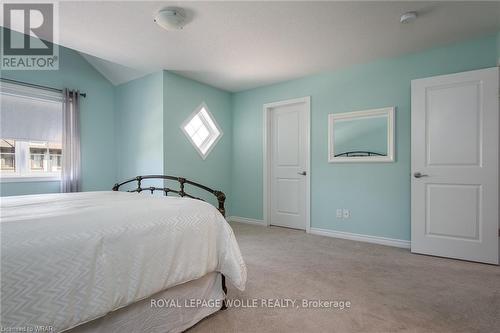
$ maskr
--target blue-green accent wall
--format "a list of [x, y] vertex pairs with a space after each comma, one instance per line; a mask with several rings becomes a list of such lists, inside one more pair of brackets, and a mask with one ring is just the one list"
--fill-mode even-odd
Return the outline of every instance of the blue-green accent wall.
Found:
[[[81, 99], [81, 149], [82, 171], [82, 187], [84, 191], [99, 190], [108, 190], [116, 180], [115, 166], [114, 117], [114, 86], [98, 72], [79, 54], [75, 51], [64, 47], [59, 47], [59, 57], [60, 61], [59, 70], [35, 71], [31, 70], [1, 71], [1, 77], [59, 88], [71, 88], [86, 92], [88, 97]], [[58, 192], [60, 188], [59, 182], [33, 182], [31, 183], [0, 183], [0, 196]]]
[[[232, 136], [231, 125], [231, 97], [230, 93], [209, 86], [177, 75], [168, 71], [161, 71], [116, 87], [115, 101], [117, 168], [118, 180], [124, 180], [138, 175], [151, 174], [164, 174], [184, 177], [229, 194], [231, 177], [231, 140]], [[181, 126], [197, 107], [205, 102], [223, 132], [223, 136], [204, 161], [182, 131]], [[186, 191], [215, 203], [215, 197], [187, 186]], [[169, 187], [175, 188], [178, 184], [167, 183]]]
[[140, 175], [153, 174], [163, 174], [163, 102], [163, 72], [158, 72], [118, 86], [115, 89], [116, 155], [116, 160], [117, 179], [120, 181]]
[[[497, 48], [496, 35], [438, 48], [415, 54], [365, 64], [237, 93], [232, 96], [232, 126], [233, 132], [231, 210], [232, 215], [256, 219], [263, 219], [262, 204], [263, 189], [262, 172], [262, 104], [311, 95], [311, 227], [408, 240], [410, 236], [410, 83], [413, 79], [496, 66]], [[396, 163], [364, 164], [359, 163], [339, 164], [327, 163], [327, 114], [384, 107], [396, 105]], [[335, 219], [335, 208], [347, 208], [351, 210], [351, 219]]]
[[[183, 77], [168, 71], [164, 71], [164, 106], [165, 110], [164, 119], [164, 151], [165, 155], [164, 168], [166, 174], [182, 176], [191, 180], [199, 182], [205, 185], [225, 192], [229, 200], [233, 200], [230, 194], [231, 186], [231, 165], [232, 139], [231, 94], [225, 91]], [[184, 122], [202, 102], [205, 102], [223, 132], [223, 136], [204, 161], [184, 134], [180, 127]], [[214, 198], [199, 191], [194, 191], [194, 193], [214, 202]]]
[[56, 193], [60, 192], [60, 181], [42, 181], [40, 182], [12, 182], [0, 183], [0, 196], [11, 196], [20, 195], [37, 194], [52, 193]]
[[500, 32], [498, 32], [497, 35], [497, 42], [496, 40], [497, 46], [497, 65], [500, 65]]

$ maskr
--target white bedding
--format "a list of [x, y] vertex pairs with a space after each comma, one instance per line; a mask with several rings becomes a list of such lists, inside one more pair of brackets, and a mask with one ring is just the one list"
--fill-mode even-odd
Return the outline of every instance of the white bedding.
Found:
[[[220, 273], [209, 273], [201, 278], [170, 288], [123, 308], [109, 313], [104, 316], [66, 331], [63, 333], [177, 333], [184, 332], [204, 318], [219, 310], [219, 306], [225, 297], [221, 284], [221, 278]], [[173, 300], [181, 306], [172, 307], [152, 307], [150, 303], [159, 304], [157, 300]], [[186, 306], [192, 299], [207, 301], [204, 306]]]
[[218, 271], [225, 275], [234, 286], [243, 291], [246, 281], [246, 268], [231, 228], [217, 210], [209, 204], [201, 201], [184, 198], [154, 196], [111, 191], [5, 197], [1, 201], [1, 325], [3, 329], [42, 326], [52, 326], [55, 332], [70, 328], [142, 299], [167, 288], [199, 278], [210, 272]]

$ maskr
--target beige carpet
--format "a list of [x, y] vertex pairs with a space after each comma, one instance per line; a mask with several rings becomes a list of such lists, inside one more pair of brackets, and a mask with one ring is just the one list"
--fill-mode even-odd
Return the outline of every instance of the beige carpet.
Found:
[[413, 254], [408, 250], [352, 241], [311, 235], [298, 231], [275, 227], [270, 228], [233, 223], [233, 227], [248, 268], [248, 281], [246, 291], [240, 292], [229, 285], [229, 298], [249, 299], [272, 298], [340, 300], [348, 300], [352, 303], [350, 309], [263, 308], [230, 308], [212, 315], [193, 327], [189, 332], [374, 332], [500, 332], [500, 268], [495, 266]]

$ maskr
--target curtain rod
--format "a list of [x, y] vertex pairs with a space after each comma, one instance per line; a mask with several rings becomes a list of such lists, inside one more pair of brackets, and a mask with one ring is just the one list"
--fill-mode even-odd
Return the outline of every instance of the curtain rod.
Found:
[[[0, 78], [1, 81], [3, 82], [12, 83], [29, 87], [32, 87], [46, 90], [60, 92], [62, 93], [64, 91], [61, 89], [54, 88], [52, 87], [35, 84], [9, 79], [4, 78]], [[85, 93], [79, 93], [79, 95], [85, 98], [87, 94]]]

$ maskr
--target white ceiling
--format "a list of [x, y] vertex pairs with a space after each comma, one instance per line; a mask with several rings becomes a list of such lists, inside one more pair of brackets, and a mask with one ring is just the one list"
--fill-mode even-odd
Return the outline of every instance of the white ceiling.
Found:
[[[327, 70], [332, 70], [385, 57], [392, 57], [495, 32], [500, 30], [500, 2], [417, 2], [413, 1], [395, 2], [258, 2], [89, 2], [60, 2], [60, 44], [103, 59], [87, 58], [115, 84], [161, 69], [167, 69], [196, 80], [230, 91], [239, 91]], [[183, 30], [167, 32], [153, 22], [153, 13], [170, 5], [186, 8], [191, 21]], [[405, 25], [399, 23], [400, 14], [409, 10], [417, 10], [420, 16], [415, 22]]]

